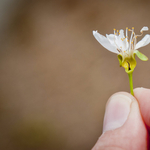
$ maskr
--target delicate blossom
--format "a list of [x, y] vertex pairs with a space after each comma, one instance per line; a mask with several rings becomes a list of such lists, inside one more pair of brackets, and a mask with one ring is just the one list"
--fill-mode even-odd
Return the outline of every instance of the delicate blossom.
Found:
[[[112, 52], [118, 54], [118, 57], [120, 65], [124, 67], [126, 72], [129, 73], [133, 72], [134, 69], [136, 65], [135, 54], [142, 60], [145, 61], [149, 60], [148, 59], [147, 57], [138, 51], [139, 48], [145, 46], [150, 43], [150, 35], [148, 34], [146, 34], [142, 40], [138, 42], [137, 41], [137, 37], [141, 36], [143, 34], [143, 31], [147, 31], [148, 29], [149, 28], [145, 26], [140, 30], [141, 34], [141, 35], [136, 35], [134, 31], [134, 27], [131, 29], [126, 28], [126, 35], [124, 35], [124, 30], [121, 29], [120, 31], [115, 29], [114, 30], [114, 34], [106, 34], [106, 37], [100, 34], [96, 31], [93, 31], [93, 34], [96, 39], [103, 47]], [[129, 37], [130, 35], [130, 39]]]

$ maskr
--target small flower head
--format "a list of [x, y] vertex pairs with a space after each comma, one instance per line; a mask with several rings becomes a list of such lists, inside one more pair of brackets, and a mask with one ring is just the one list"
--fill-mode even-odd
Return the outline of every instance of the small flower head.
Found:
[[[142, 36], [143, 32], [148, 30], [148, 27], [144, 27], [140, 30], [141, 34], [142, 35], [136, 35], [134, 31], [134, 27], [131, 28], [133, 29], [130, 29], [126, 28], [126, 37], [124, 34], [124, 30], [121, 29], [120, 31], [114, 29], [114, 34], [106, 34], [106, 37], [100, 34], [96, 31], [93, 31], [93, 34], [96, 39], [103, 47], [112, 52], [118, 54], [118, 58], [120, 65], [124, 67], [126, 72], [129, 73], [133, 72], [134, 69], [136, 65], [135, 54], [142, 60], [145, 61], [149, 60], [148, 59], [147, 57], [138, 51], [139, 48], [145, 46], [150, 43], [150, 35], [148, 34], [146, 34], [142, 40], [137, 43], [137, 37]], [[130, 34], [130, 38], [129, 36]]]

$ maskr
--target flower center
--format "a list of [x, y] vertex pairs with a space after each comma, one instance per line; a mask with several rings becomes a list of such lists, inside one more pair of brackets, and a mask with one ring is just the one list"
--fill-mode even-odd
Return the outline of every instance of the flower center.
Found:
[[[119, 33], [119, 30], [114, 29], [114, 42], [116, 46], [119, 53], [129, 51], [135, 50], [135, 48], [137, 41], [137, 37], [142, 35], [143, 34], [139, 35], [136, 35], [134, 31], [134, 27], [131, 28], [133, 29], [128, 29], [128, 27], [126, 27], [126, 36], [124, 36], [124, 31], [122, 30], [121, 29]], [[130, 39], [128, 35], [129, 30], [131, 32], [130, 37]], [[142, 31], [141, 33], [143, 33]]]

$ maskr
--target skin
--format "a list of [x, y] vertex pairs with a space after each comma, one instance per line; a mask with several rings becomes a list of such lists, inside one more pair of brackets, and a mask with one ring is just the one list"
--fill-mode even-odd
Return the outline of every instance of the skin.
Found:
[[[136, 88], [134, 91], [134, 98], [131, 94], [124, 92], [120, 92], [115, 94], [115, 95], [119, 94], [124, 95], [132, 99], [132, 102], [130, 106], [130, 112], [127, 119], [124, 124], [120, 127], [113, 130], [109, 130], [103, 133], [100, 137], [95, 145], [92, 149], [93, 150], [150, 150], [149, 145], [150, 125], [150, 89], [140, 88]], [[107, 105], [106, 103], [106, 109], [107, 107], [108, 103]], [[107, 103], [110, 101], [109, 99]]]

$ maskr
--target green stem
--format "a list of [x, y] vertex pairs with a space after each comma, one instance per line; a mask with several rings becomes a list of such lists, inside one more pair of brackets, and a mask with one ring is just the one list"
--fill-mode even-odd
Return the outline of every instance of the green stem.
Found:
[[130, 90], [131, 93], [134, 97], [133, 88], [133, 84], [132, 73], [130, 73], [128, 74], [129, 78]]

